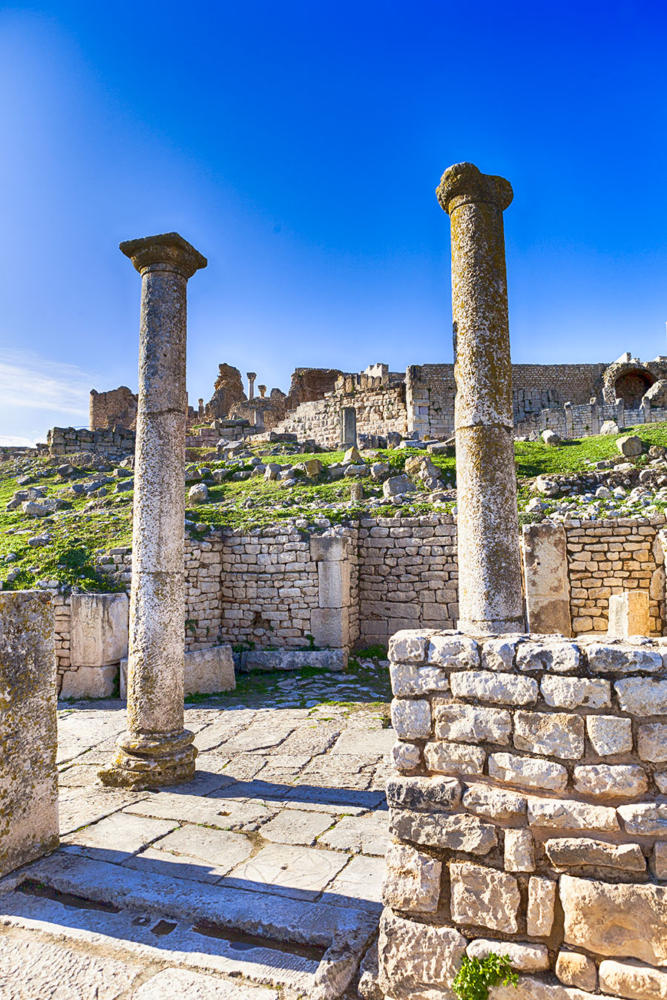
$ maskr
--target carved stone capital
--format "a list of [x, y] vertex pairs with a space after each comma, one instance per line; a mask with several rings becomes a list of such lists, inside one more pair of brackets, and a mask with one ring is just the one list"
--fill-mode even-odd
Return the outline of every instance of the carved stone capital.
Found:
[[451, 165], [443, 174], [436, 192], [440, 204], [444, 211], [451, 215], [451, 212], [462, 205], [472, 203], [487, 203], [495, 205], [500, 211], [504, 211], [510, 204], [513, 198], [513, 191], [510, 182], [499, 176], [482, 174], [474, 164], [465, 162]]

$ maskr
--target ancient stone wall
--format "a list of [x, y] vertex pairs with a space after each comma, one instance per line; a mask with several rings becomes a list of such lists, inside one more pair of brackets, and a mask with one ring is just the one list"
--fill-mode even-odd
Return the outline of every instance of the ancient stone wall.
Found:
[[663, 797], [667, 790], [667, 672], [664, 663], [665, 643], [612, 644], [598, 641], [536, 640], [508, 635], [477, 641], [459, 633], [416, 630], [399, 632], [391, 641], [392, 719], [398, 740], [392, 755], [396, 771], [386, 784], [393, 842], [388, 851], [379, 947], [379, 987], [394, 1000], [451, 1000], [451, 985], [464, 953], [481, 959], [491, 952], [507, 955], [520, 976], [519, 988], [493, 989], [493, 1000], [593, 1000], [593, 995], [656, 998], [667, 990], [667, 816]]
[[133, 430], [120, 429], [110, 430], [92, 430], [55, 427], [48, 431], [46, 445], [37, 447], [51, 455], [64, 455], [87, 451], [116, 460], [135, 454], [135, 434]]
[[92, 431], [116, 428], [135, 429], [136, 424], [138, 397], [127, 386], [122, 386], [116, 389], [105, 392], [98, 392], [94, 389], [90, 391], [89, 406], [89, 428]]
[[354, 410], [357, 435], [384, 436], [392, 430], [403, 436], [407, 433], [406, 407], [404, 397], [405, 389], [403, 385], [390, 385], [372, 389], [340, 391], [321, 400], [302, 404], [274, 428], [278, 432], [296, 434], [299, 440], [312, 439], [322, 448], [333, 449], [340, 447], [344, 434], [343, 423], [345, 409]]
[[360, 521], [358, 550], [359, 568], [359, 640], [362, 645], [381, 643], [386, 645], [390, 636], [398, 629], [420, 627], [454, 627], [458, 617], [458, 574], [456, 548], [456, 524], [451, 515], [428, 515], [398, 522], [390, 518], [365, 518]]

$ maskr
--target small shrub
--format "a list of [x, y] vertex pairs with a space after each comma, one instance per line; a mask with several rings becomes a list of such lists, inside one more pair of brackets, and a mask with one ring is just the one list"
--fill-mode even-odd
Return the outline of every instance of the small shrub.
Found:
[[497, 985], [518, 986], [518, 974], [512, 970], [509, 957], [491, 953], [482, 960], [463, 956], [461, 966], [451, 987], [459, 1000], [488, 1000], [489, 988]]

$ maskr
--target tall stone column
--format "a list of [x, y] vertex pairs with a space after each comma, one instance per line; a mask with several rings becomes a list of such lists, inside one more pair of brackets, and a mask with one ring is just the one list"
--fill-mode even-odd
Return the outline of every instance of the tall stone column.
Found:
[[192, 746], [193, 734], [184, 728], [184, 631], [185, 618], [184, 551], [186, 394], [186, 288], [188, 279], [208, 261], [175, 232], [121, 243], [120, 248], [142, 276], [139, 369], [139, 393], [136, 438], [132, 578], [127, 693], [127, 731], [119, 737], [117, 753], [111, 768], [99, 774], [104, 784], [137, 787], [165, 785], [190, 779], [194, 776], [196, 749]]
[[438, 200], [451, 219], [452, 281], [456, 387], [455, 420], [458, 500], [459, 628], [472, 633], [506, 632], [524, 629], [514, 452], [511, 371], [503, 219], [503, 213], [514, 197], [510, 183], [501, 177], [482, 174], [473, 164], [463, 163], [448, 167], [437, 190]]
[[252, 372], [247, 372], [248, 386], [248, 400], [252, 400], [254, 397], [254, 385], [257, 375], [256, 373]]

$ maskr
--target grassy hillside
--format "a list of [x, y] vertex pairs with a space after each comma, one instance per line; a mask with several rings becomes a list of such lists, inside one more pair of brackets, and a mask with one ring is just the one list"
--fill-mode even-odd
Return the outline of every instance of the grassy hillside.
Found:
[[[97, 555], [113, 547], [130, 545], [133, 491], [126, 489], [131, 472], [77, 456], [72, 474], [59, 475], [58, 468], [66, 463], [64, 458], [29, 458], [0, 462], [0, 580], [7, 589], [25, 588], [47, 580], [78, 586], [85, 590], [113, 589], [109, 581], [95, 569]], [[248, 459], [201, 462], [211, 471], [222, 470], [227, 479], [217, 484], [209, 479], [209, 502], [187, 508], [188, 532], [202, 538], [212, 527], [256, 528], [295, 518], [299, 527], [308, 528], [349, 521], [369, 513], [375, 516], [412, 516], [437, 510], [452, 510], [456, 500], [451, 490], [435, 503], [421, 488], [400, 509], [382, 499], [382, 485], [368, 478], [327, 481], [326, 474], [313, 482], [301, 476], [293, 487], [255, 475], [247, 480], [230, 478], [253, 469]], [[566, 442], [555, 449], [540, 442], [519, 442], [515, 447], [522, 505], [529, 495], [529, 479], [544, 473], [578, 473], [590, 468], [590, 463], [618, 456], [615, 435]], [[28, 516], [21, 508], [6, 510], [17, 490], [41, 489], [45, 499], [57, 500], [62, 508], [45, 517]], [[255, 445], [252, 450], [262, 461], [294, 466], [315, 457], [326, 467], [342, 461], [342, 451], [306, 455], [295, 453], [268, 454], [268, 445]], [[388, 462], [393, 473], [401, 473], [409, 455], [425, 454], [414, 449], [376, 451], [365, 460]], [[654, 424], [631, 429], [648, 446], [654, 444], [667, 446], [667, 424]], [[455, 486], [455, 459], [451, 456], [433, 456], [433, 463], [443, 471], [444, 488]], [[350, 503], [351, 485], [359, 481], [363, 483], [364, 502]]]

